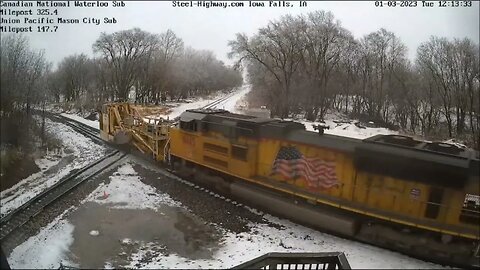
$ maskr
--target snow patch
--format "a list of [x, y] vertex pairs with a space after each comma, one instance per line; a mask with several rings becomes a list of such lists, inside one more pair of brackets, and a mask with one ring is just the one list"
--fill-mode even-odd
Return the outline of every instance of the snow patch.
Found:
[[98, 236], [100, 234], [99, 231], [95, 230], [93, 230], [88, 233], [92, 236]]
[[74, 114], [61, 113], [60, 115], [76, 121], [80, 122], [96, 129], [99, 129], [99, 121], [97, 121], [89, 120]]
[[104, 269], [116, 269], [112, 266], [114, 265], [110, 262], [105, 262]]
[[[36, 160], [37, 165], [40, 167], [41, 171], [33, 174], [19, 182], [10, 188], [5, 190], [0, 193], [0, 198], [2, 202], [0, 208], [2, 217], [6, 215], [56, 183], [71, 172], [72, 170], [82, 168], [101, 157], [105, 152], [105, 148], [95, 143], [90, 139], [76, 132], [70, 127], [60, 123], [45, 119], [45, 129], [48, 133], [53, 135], [62, 142], [63, 147], [60, 153], [50, 152], [43, 158]], [[73, 159], [58, 169], [58, 171], [48, 172], [48, 169], [58, 165], [62, 158], [67, 158], [68, 155], [73, 155]], [[64, 149], [70, 150], [71, 154], [66, 154]], [[41, 118], [34, 118], [38, 121]]]
[[358, 121], [337, 121], [337, 119], [327, 119], [323, 122], [297, 121], [305, 125], [306, 130], [318, 132], [313, 127], [317, 125], [322, 125], [330, 127], [324, 130], [325, 135], [326, 134], [353, 138], [360, 139], [365, 139], [377, 135], [381, 134], [385, 135], [396, 134], [399, 132], [384, 128], [367, 127], [360, 125]]
[[138, 268], [136, 267], [155, 269], [161, 268], [168, 269], [180, 268], [189, 269], [198, 268], [223, 269], [232, 267], [270, 252], [332, 252], [343, 251], [353, 269], [360, 268], [389, 268], [393, 269], [406, 268], [416, 269], [425, 268], [440, 268], [441, 266], [418, 260], [393, 252], [329, 235], [266, 214], [264, 218], [281, 226], [273, 227], [266, 224], [259, 224], [251, 223], [249, 232], [237, 233], [225, 232], [220, 249], [215, 252], [213, 259], [192, 260], [182, 257], [177, 254], [161, 255], [156, 257], [150, 262], [144, 264], [143, 260], [151, 251], [148, 244], [144, 244], [136, 253], [132, 254], [130, 264], [124, 267]]
[[44, 157], [35, 160], [35, 164], [39, 167], [41, 171], [45, 171], [59, 163], [61, 157], [65, 157], [66, 155], [63, 150], [63, 147], [62, 150], [60, 154], [58, 155], [51, 153], [47, 151], [46, 155]]
[[111, 182], [107, 185], [102, 183], [85, 199], [81, 202], [84, 203], [90, 201], [102, 204], [107, 204], [112, 205], [112, 208], [135, 209], [150, 209], [157, 210], [159, 204], [163, 204], [175, 207], [182, 206], [179, 202], [174, 201], [168, 194], [158, 193], [154, 187], [144, 184], [130, 163], [125, 163], [118, 168], [110, 178]]
[[66, 220], [62, 219], [63, 214], [43, 228], [37, 235], [31, 237], [26, 241], [15, 248], [11, 253], [8, 259], [8, 261], [12, 269], [17, 269], [21, 268], [26, 269], [57, 269], [61, 264], [72, 266], [75, 264], [69, 260], [68, 256], [70, 247], [74, 240], [73, 237], [74, 226]]
[[125, 239], [122, 239], [121, 243], [125, 245], [131, 245], [133, 243], [131, 239], [127, 238], [123, 238]]
[[195, 101], [189, 103], [179, 104], [175, 107], [172, 110], [168, 115], [169, 119], [173, 119], [179, 116], [185, 111], [191, 109], [196, 109], [201, 108], [216, 100], [226, 96], [228, 94], [224, 93], [220, 93], [211, 97], [204, 99], [201, 98]]
[[213, 108], [222, 109], [229, 111], [233, 113], [242, 113], [242, 111], [240, 107], [240, 103], [242, 102], [246, 95], [251, 89], [251, 85], [244, 85], [235, 93], [231, 96], [225, 100], [213, 106]]
[[442, 142], [443, 143], [450, 144], [462, 149], [467, 149], [468, 147], [464, 144], [459, 142], [454, 139], [449, 139]]
[[222, 93], [224, 92], [217, 93], [207, 98], [202, 98], [186, 103], [167, 103], [173, 107], [169, 114], [163, 115], [162, 114], [149, 116], [149, 118], [158, 119], [162, 118], [167, 119], [174, 119], [181, 115], [184, 111], [191, 109], [198, 109], [203, 107], [217, 100], [228, 96], [228, 98], [221, 102], [210, 108], [213, 109], [223, 109], [228, 111], [233, 112], [241, 113], [241, 109], [239, 105], [242, 101], [245, 96], [250, 90], [250, 85], [245, 85], [229, 93]]
[[119, 167], [116, 173], [113, 174], [122, 175], [133, 175], [131, 176], [137, 175], [136, 171], [134, 169], [131, 165], [132, 164], [126, 164], [126, 165]]

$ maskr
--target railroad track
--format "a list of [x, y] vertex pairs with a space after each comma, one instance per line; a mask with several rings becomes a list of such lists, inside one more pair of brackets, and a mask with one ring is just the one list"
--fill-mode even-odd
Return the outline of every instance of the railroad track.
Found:
[[223, 103], [221, 102], [225, 101], [230, 98], [237, 93], [234, 92], [226, 96], [216, 100], [200, 108], [205, 109], [214, 109], [217, 105]]
[[115, 150], [96, 161], [80, 169], [73, 171], [68, 175], [21, 206], [4, 217], [0, 221], [0, 242], [14, 231], [20, 228], [32, 218], [41, 213], [44, 208], [57, 200], [67, 194], [83, 182], [91, 178], [112, 165], [124, 157], [127, 153], [123, 153], [118, 150]]
[[[72, 191], [82, 183], [100, 173], [127, 155], [119, 150], [113, 149], [105, 156], [80, 169], [73, 170], [72, 172], [50, 187], [46, 189], [25, 203], [21, 206], [0, 219], [0, 241], [3, 241], [8, 236], [12, 235], [14, 232], [21, 231], [22, 226], [26, 224], [29, 220], [42, 212], [44, 208], [61, 198]], [[54, 114], [48, 113], [48, 117], [52, 119], [57, 120], [71, 127], [76, 131], [86, 136], [99, 143], [106, 144], [98, 135], [99, 131], [89, 126], [74, 120]]]
[[105, 144], [105, 141], [102, 140], [99, 135], [99, 129], [96, 129], [78, 121], [62, 116], [55, 114], [49, 114], [49, 117], [57, 120], [68, 126], [72, 127], [74, 130], [90, 138], [96, 142], [98, 143]]

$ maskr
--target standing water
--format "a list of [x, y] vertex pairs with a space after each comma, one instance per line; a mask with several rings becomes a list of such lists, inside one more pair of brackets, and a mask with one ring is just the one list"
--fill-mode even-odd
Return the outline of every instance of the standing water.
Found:
[[76, 263], [82, 268], [104, 268], [106, 262], [111, 262], [113, 267], [120, 267], [129, 263], [131, 255], [146, 246], [154, 252], [150, 256], [155, 257], [160, 254], [167, 255], [173, 253], [189, 259], [207, 259], [212, 257], [214, 251], [218, 248], [220, 235], [213, 227], [206, 224], [193, 215], [179, 208], [166, 206], [159, 207], [157, 211], [149, 209], [131, 209], [111, 208], [107, 205], [102, 205], [91, 201], [83, 205], [68, 218], [74, 226], [74, 242], [70, 248], [72, 261]]

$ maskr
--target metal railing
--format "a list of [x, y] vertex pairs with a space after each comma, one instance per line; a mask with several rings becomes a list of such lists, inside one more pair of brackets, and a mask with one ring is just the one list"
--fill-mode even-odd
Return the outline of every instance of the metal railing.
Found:
[[351, 269], [347, 259], [343, 252], [331, 252], [309, 253], [275, 253], [269, 253], [246, 262], [232, 268], [233, 269]]

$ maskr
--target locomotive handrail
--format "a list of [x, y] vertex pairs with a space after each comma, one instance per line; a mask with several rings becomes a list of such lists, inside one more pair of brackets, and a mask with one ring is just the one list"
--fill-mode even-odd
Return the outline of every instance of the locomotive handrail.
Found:
[[228, 126], [222, 123], [214, 122], [203, 120], [202, 119], [202, 123], [214, 124], [215, 125], [224, 126], [224, 127], [226, 126], [230, 128], [243, 130], [247, 131], [251, 134], [253, 135], [254, 133], [253, 129], [251, 129], [243, 127], [239, 127], [235, 125], [236, 126]]

